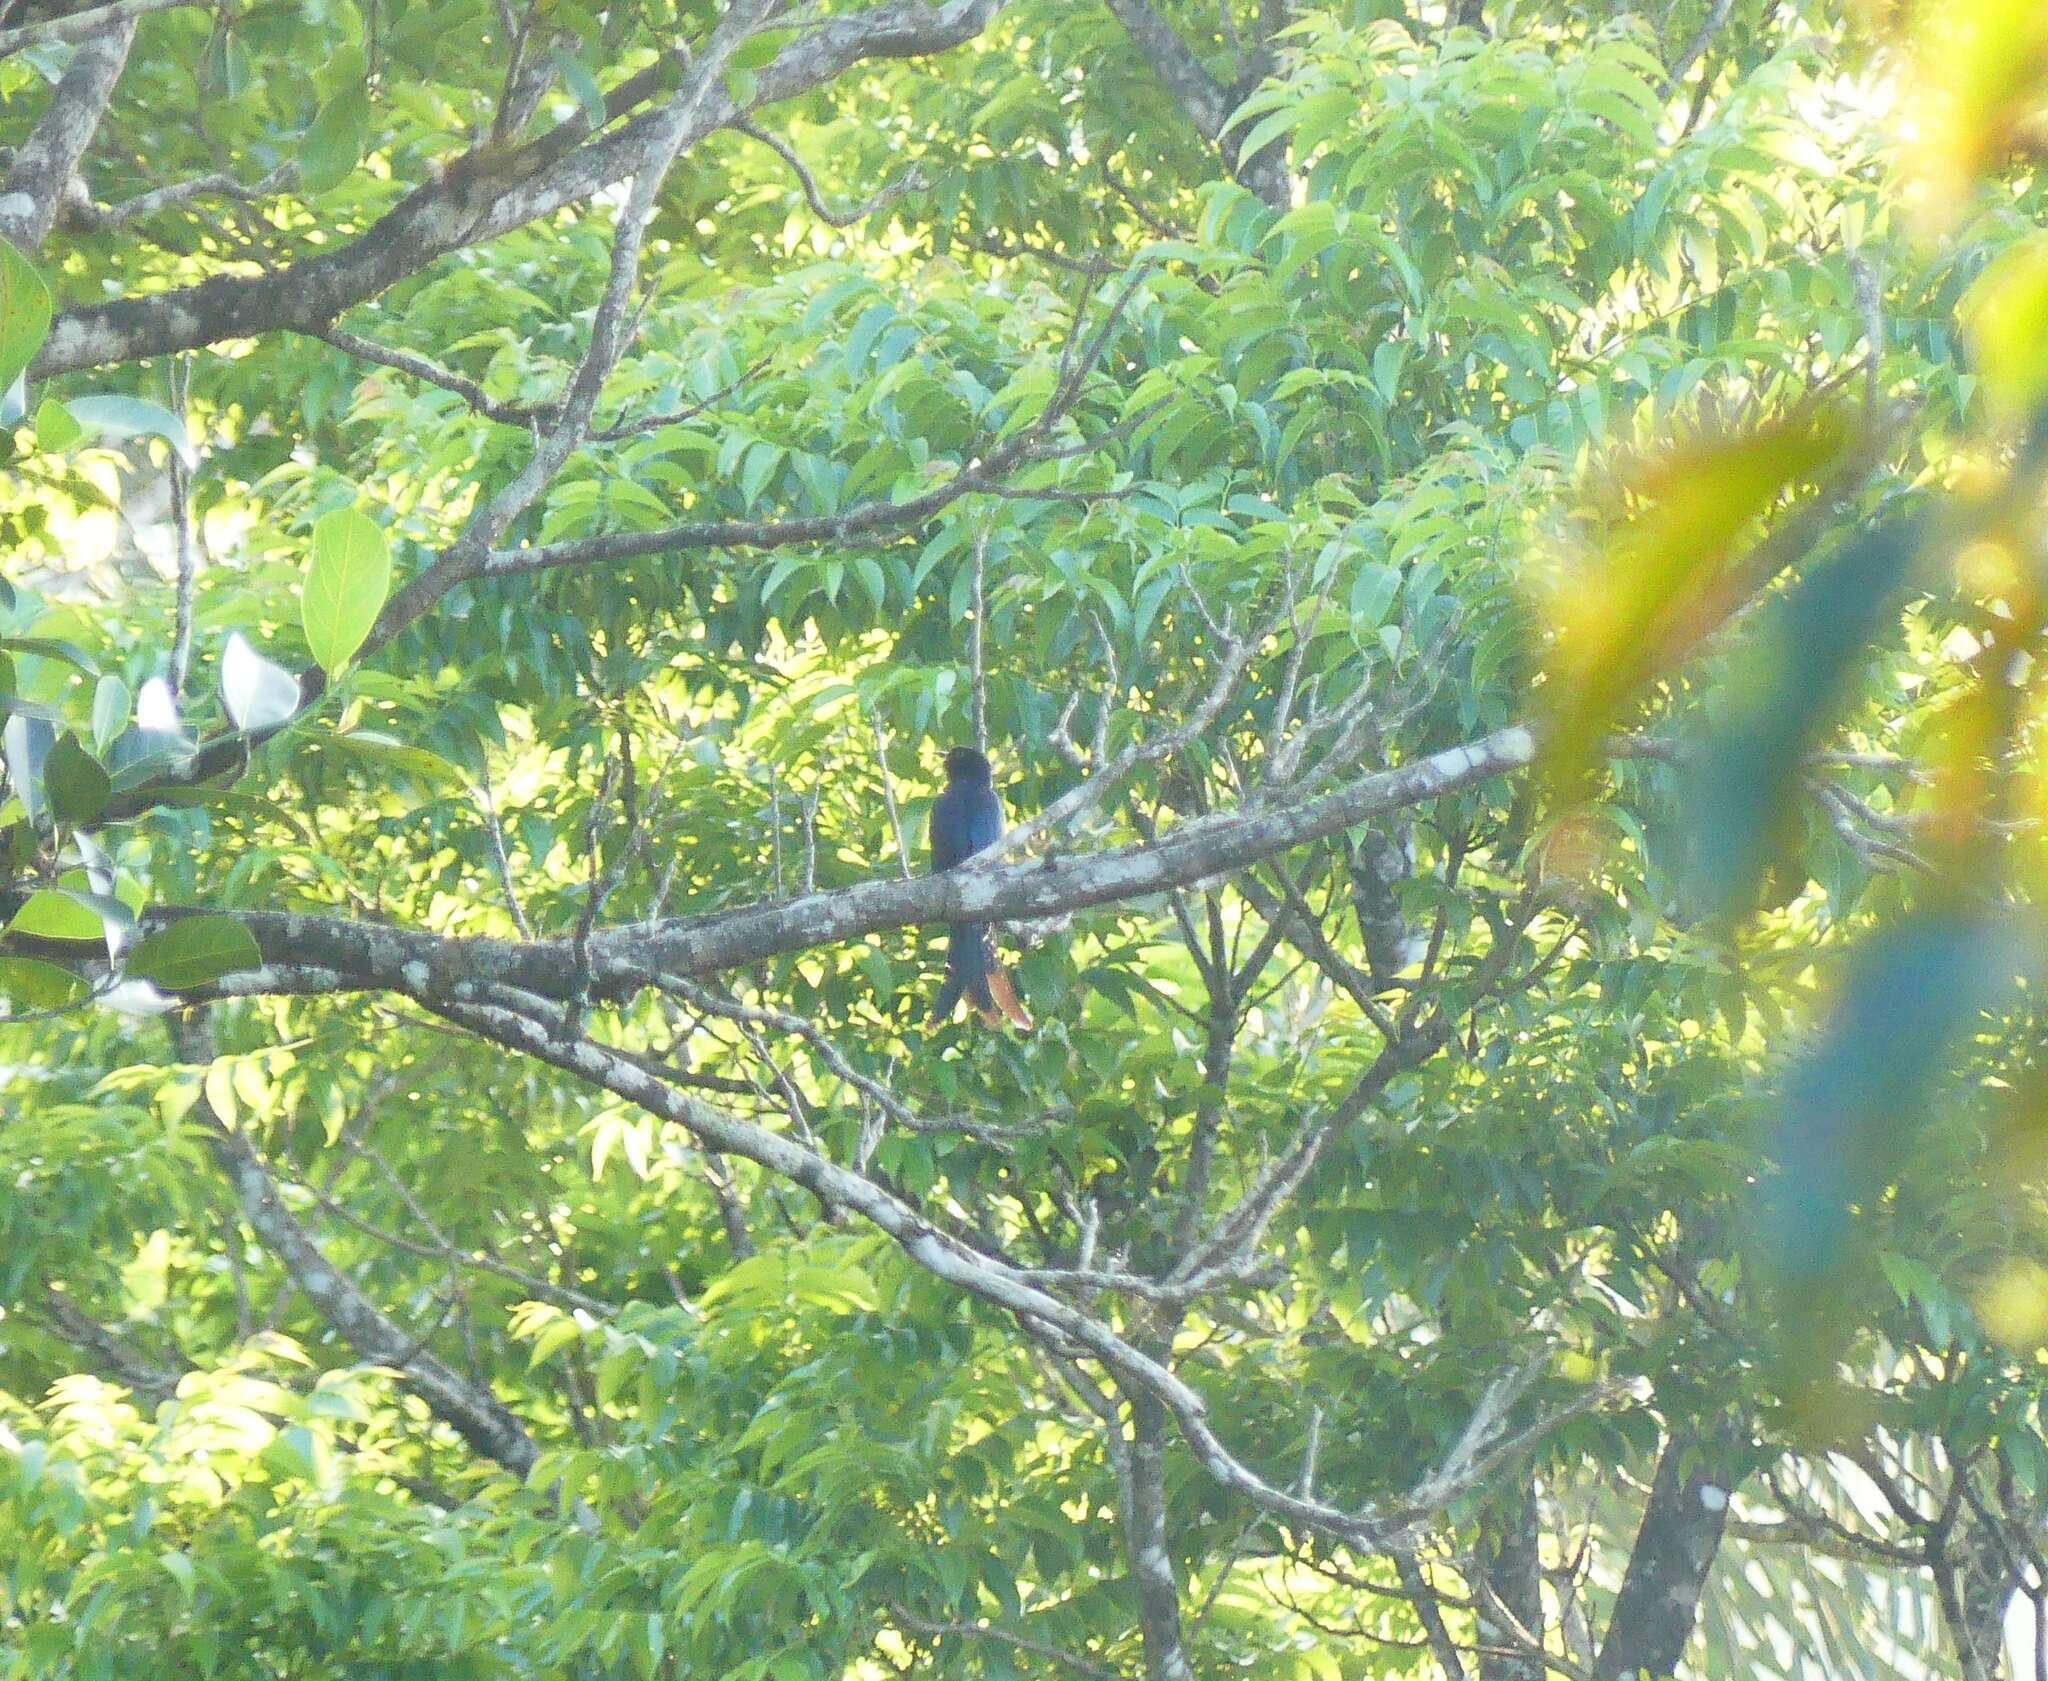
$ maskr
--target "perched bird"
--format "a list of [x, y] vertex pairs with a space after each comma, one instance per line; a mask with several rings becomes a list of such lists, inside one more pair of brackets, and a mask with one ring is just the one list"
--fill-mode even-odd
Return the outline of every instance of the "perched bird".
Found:
[[[929, 841], [934, 872], [945, 872], [999, 840], [1005, 831], [1004, 811], [993, 785], [990, 761], [972, 748], [952, 748], [946, 753], [947, 786], [931, 808]], [[1034, 1025], [1017, 996], [1013, 980], [1001, 964], [988, 923], [958, 923], [951, 926], [945, 982], [931, 1013], [934, 1024], [950, 1017], [964, 995], [988, 1026], [1000, 1025], [1004, 1017], [1025, 1031]]]

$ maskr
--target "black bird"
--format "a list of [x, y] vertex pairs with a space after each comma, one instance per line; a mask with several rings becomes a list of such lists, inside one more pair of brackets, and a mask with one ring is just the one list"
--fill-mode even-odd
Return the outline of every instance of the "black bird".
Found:
[[[934, 873], [948, 870], [999, 840], [1005, 831], [1004, 809], [994, 788], [990, 761], [972, 748], [952, 748], [946, 754], [947, 787], [933, 804], [928, 827]], [[945, 982], [931, 1013], [934, 1024], [951, 1016], [964, 995], [987, 1025], [998, 1026], [1005, 1017], [1027, 1032], [1033, 1026], [996, 951], [990, 926], [985, 923], [959, 923], [951, 926]]]

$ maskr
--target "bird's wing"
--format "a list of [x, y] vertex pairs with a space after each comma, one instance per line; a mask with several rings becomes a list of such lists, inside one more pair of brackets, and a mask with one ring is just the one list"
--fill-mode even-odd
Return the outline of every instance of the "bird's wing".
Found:
[[933, 869], [939, 873], [953, 868], [974, 849], [969, 840], [969, 823], [956, 789], [949, 787], [934, 802], [929, 819], [928, 837]]
[[933, 869], [942, 872], [954, 867], [976, 852], [994, 844], [1004, 833], [1004, 819], [1000, 801], [993, 791], [952, 786], [941, 793], [932, 808], [929, 826], [929, 840]]
[[1004, 834], [1004, 815], [1000, 797], [990, 790], [977, 790], [975, 796], [967, 802], [966, 820], [968, 853], [977, 852], [995, 844]]

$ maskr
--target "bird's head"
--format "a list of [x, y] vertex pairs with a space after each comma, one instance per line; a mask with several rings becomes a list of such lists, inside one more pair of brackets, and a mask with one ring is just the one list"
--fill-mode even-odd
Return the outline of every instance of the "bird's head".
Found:
[[975, 784], [989, 784], [992, 780], [992, 768], [987, 757], [976, 749], [964, 747], [953, 747], [946, 752], [944, 764], [948, 781]]

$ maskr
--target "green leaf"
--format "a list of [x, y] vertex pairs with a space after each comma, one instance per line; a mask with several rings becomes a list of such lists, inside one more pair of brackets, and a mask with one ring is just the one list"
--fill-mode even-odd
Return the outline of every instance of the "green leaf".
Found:
[[133, 698], [126, 683], [118, 676], [109, 674], [100, 678], [95, 694], [91, 717], [91, 726], [94, 745], [103, 755], [126, 727], [132, 712]]
[[337, 186], [355, 171], [363, 156], [367, 142], [370, 108], [367, 92], [361, 86], [342, 93], [324, 104], [307, 130], [300, 151], [300, 184], [309, 196], [324, 194]]
[[266, 1445], [261, 1456], [264, 1462], [285, 1476], [308, 1480], [317, 1478], [319, 1471], [319, 1449], [317, 1439], [307, 1427], [300, 1423], [285, 1427]]
[[183, 1552], [171, 1551], [160, 1555], [161, 1566], [178, 1584], [188, 1607], [192, 1604], [195, 1592], [195, 1572], [191, 1561]]
[[1599, 741], [1627, 706], [1689, 651], [1761, 582], [1742, 574], [1743, 539], [1774, 499], [1794, 485], [1819, 477], [1839, 455], [1849, 434], [1844, 414], [1826, 409], [1799, 420], [1671, 449], [1626, 486], [1626, 517], [1617, 517], [1601, 563], [1557, 592], [1552, 604], [1557, 633], [1544, 700], [1549, 713], [1544, 733], [1549, 772], [1561, 783], [1571, 783], [1594, 758]]
[[1689, 882], [1706, 909], [1741, 910], [1790, 827], [1806, 756], [1839, 705], [1854, 665], [1898, 604], [1900, 588], [1919, 546], [1918, 521], [1899, 519], [1858, 537], [1813, 567], [1776, 603], [1730, 678], [1726, 700], [1698, 762], [1686, 779]]
[[112, 789], [107, 772], [72, 734], [66, 733], [54, 743], [44, 767], [44, 784], [51, 811], [58, 821], [74, 827], [93, 823], [104, 810]]
[[426, 792], [463, 792], [468, 786], [468, 780], [457, 766], [430, 750], [407, 744], [378, 731], [349, 730], [328, 738], [325, 745], [329, 750], [359, 758], [379, 769], [417, 784]]
[[88, 987], [83, 978], [60, 966], [43, 960], [9, 955], [0, 957], [0, 994], [12, 1004], [26, 1010], [43, 1010], [64, 1008], [76, 1002], [86, 994]]
[[1841, 1265], [1858, 1207], [1867, 1208], [1904, 1162], [1913, 1132], [1928, 1119], [1928, 1096], [1947, 1067], [1957, 1041], [2001, 995], [2019, 996], [2013, 979], [2026, 960], [2021, 943], [1997, 917], [1939, 911], [1919, 914], [1864, 944], [1816, 1041], [1786, 1081], [1772, 1154], [1777, 1170], [1762, 1190], [1762, 1227], [1775, 1270], [1790, 1293], [1794, 1335], [1820, 1336], [1820, 1347], [1787, 1349], [1799, 1364], [1824, 1353], [1830, 1331], [1810, 1322], [1826, 1304], [1826, 1281]]
[[202, 71], [206, 87], [230, 100], [239, 99], [249, 88], [256, 74], [248, 47], [236, 32], [225, 30], [216, 32], [210, 42], [203, 61]]
[[1957, 311], [1974, 352], [1974, 361], [1992, 405], [2003, 414], [2018, 416], [2032, 411], [2048, 393], [2048, 234], [2037, 234], [2002, 254], [1974, 282]]
[[603, 92], [589, 69], [576, 57], [558, 45], [550, 49], [550, 57], [562, 77], [564, 85], [577, 101], [593, 131], [603, 126], [607, 119], [607, 109]]
[[55, 889], [43, 889], [34, 893], [8, 923], [8, 932], [46, 940], [100, 942], [104, 937], [101, 918], [70, 893]]
[[565, 1315], [550, 1323], [536, 1338], [529, 1357], [529, 1369], [537, 1368], [556, 1352], [581, 1338], [583, 1331], [581, 1324], [574, 1318]]
[[198, 464], [185, 423], [157, 402], [120, 393], [79, 397], [68, 404], [69, 412], [86, 435], [115, 440], [152, 435], [164, 438], [172, 447], [189, 470]]
[[54, 399], [45, 398], [38, 406], [35, 417], [37, 443], [41, 449], [54, 453], [61, 452], [71, 447], [82, 438], [85, 430], [68, 408]]
[[239, 921], [226, 916], [197, 916], [177, 920], [143, 938], [128, 954], [125, 967], [128, 975], [152, 981], [167, 991], [185, 991], [208, 984], [226, 975], [258, 968], [263, 960], [255, 941]]
[[302, 594], [302, 620], [310, 649], [319, 665], [329, 673], [339, 670], [365, 641], [387, 597], [391, 574], [389, 549], [380, 527], [360, 511], [351, 508], [332, 511], [316, 522], [313, 537], [313, 558]]
[[25, 372], [47, 335], [52, 317], [51, 298], [35, 267], [11, 245], [0, 240], [0, 388], [6, 388]]
[[36, 637], [0, 637], [0, 649], [10, 653], [25, 653], [66, 663], [87, 676], [97, 676], [97, 667], [90, 655], [73, 643], [57, 639]]

